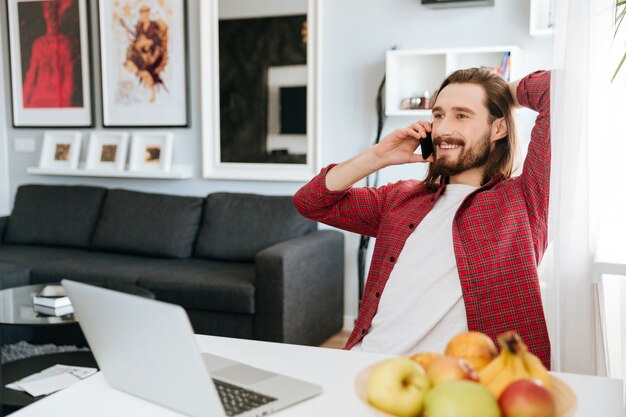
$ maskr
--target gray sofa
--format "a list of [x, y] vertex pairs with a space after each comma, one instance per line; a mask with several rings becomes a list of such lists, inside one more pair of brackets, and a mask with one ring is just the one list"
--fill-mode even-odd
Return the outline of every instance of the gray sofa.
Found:
[[301, 217], [293, 208], [290, 196], [266, 196], [253, 194], [213, 193], [204, 198], [168, 195], [86, 186], [24, 185], [18, 188], [12, 215], [0, 218], [0, 287], [5, 288], [28, 284], [57, 282], [64, 278], [90, 283], [113, 283], [134, 284], [152, 291], [157, 299], [181, 305], [186, 309], [196, 333], [309, 345], [317, 345], [340, 330], [343, 323], [343, 235], [336, 231], [317, 229], [317, 224]]

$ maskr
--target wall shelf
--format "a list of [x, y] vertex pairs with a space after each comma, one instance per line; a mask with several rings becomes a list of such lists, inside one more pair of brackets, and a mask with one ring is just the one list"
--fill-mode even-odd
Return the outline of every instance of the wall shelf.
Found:
[[427, 90], [432, 97], [446, 76], [457, 69], [473, 67], [485, 67], [496, 68], [502, 65], [505, 52], [510, 53], [510, 80], [520, 79], [519, 68], [519, 61], [520, 49], [515, 46], [496, 46], [492, 47], [466, 48], [426, 50], [393, 50], [387, 51], [386, 60], [386, 95], [385, 100], [386, 116], [427, 116], [431, 114], [430, 109], [402, 109], [400, 105], [402, 100], [411, 97], [422, 97]]
[[530, 0], [530, 15], [529, 32], [531, 36], [536, 37], [549, 36], [553, 34], [553, 25], [554, 21], [553, 8], [553, 0]]
[[174, 179], [178, 180], [191, 178], [193, 175], [193, 167], [190, 165], [172, 165], [170, 172], [152, 171], [141, 171], [143, 172], [125, 170], [121, 171], [88, 170], [84, 168], [84, 164], [80, 164], [79, 168], [74, 170], [68, 169], [59, 169], [31, 167], [27, 169], [27, 173], [33, 175], [66, 176], [95, 177], [149, 179]]

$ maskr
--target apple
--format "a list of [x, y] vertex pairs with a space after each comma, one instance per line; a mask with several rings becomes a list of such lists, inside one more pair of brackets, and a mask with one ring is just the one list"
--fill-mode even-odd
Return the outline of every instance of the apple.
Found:
[[443, 356], [439, 353], [429, 352], [423, 352], [421, 353], [414, 354], [410, 356], [410, 359], [416, 362], [422, 366], [426, 371], [431, 363]]
[[369, 403], [382, 411], [401, 417], [417, 417], [422, 410], [425, 395], [431, 385], [423, 368], [415, 362], [406, 357], [397, 357], [385, 361], [375, 366], [369, 377], [367, 385], [367, 399]]
[[424, 401], [424, 408], [423, 417], [501, 417], [501, 412], [499, 408], [498, 403], [490, 390], [478, 383], [465, 380], [458, 380], [441, 384], [435, 387], [428, 392]]
[[553, 398], [549, 391], [539, 382], [531, 379], [523, 379], [511, 383], [502, 393], [499, 399], [499, 403], [504, 416], [507, 417], [556, 417], [556, 406]]
[[498, 351], [493, 340], [483, 333], [475, 331], [467, 331], [459, 334], [453, 337], [448, 343], [445, 350], [445, 355], [457, 357], [464, 359], [473, 366], [476, 371], [479, 371], [498, 355]]
[[433, 386], [436, 386], [446, 382], [457, 380], [461, 380], [478, 381], [478, 373], [465, 360], [449, 356], [444, 356], [433, 361], [427, 368], [427, 374]]

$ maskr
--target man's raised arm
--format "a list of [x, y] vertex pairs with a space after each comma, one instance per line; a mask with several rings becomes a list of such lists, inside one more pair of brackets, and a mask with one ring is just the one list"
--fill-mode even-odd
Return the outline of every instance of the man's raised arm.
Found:
[[530, 142], [520, 178], [526, 198], [526, 202], [531, 222], [546, 222], [548, 217], [551, 157], [550, 97], [550, 91], [551, 75], [550, 71], [537, 71], [530, 74], [519, 81], [510, 85], [515, 92], [514, 96], [520, 104], [538, 112], [534, 128], [532, 129]]
[[377, 145], [370, 147], [353, 158], [340, 164], [327, 167], [294, 195], [294, 206], [305, 217], [342, 229], [369, 236], [376, 236], [387, 195], [394, 185], [375, 188], [368, 187], [352, 188], [354, 184], [371, 174], [387, 166], [418, 162], [425, 162], [421, 156], [414, 153], [420, 141], [432, 129], [429, 122], [419, 121], [406, 128], [397, 129], [388, 135]]

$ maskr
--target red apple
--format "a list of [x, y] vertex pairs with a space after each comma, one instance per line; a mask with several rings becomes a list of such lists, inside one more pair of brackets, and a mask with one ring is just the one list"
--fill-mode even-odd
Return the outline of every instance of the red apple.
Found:
[[447, 382], [457, 380], [465, 380], [477, 382], [478, 380], [478, 374], [471, 365], [463, 359], [447, 356], [445, 356], [433, 361], [427, 368], [427, 374], [433, 386], [435, 386]]
[[514, 382], [507, 386], [499, 398], [499, 404], [504, 417], [556, 417], [556, 406], [551, 394], [544, 386], [535, 380], [527, 379], [523, 379]]

